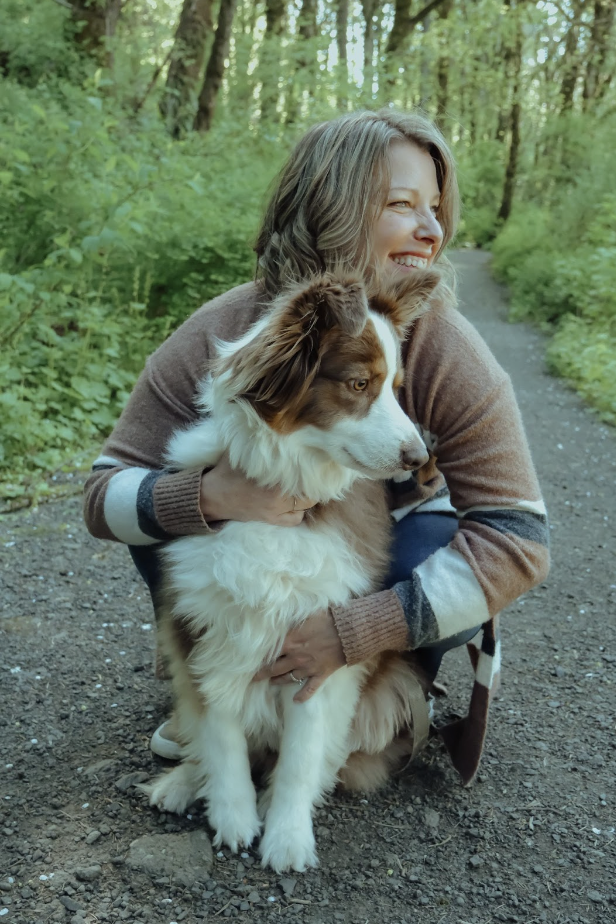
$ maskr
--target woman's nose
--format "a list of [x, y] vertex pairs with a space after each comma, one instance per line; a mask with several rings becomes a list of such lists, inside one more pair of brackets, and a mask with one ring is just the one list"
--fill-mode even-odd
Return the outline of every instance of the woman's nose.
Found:
[[430, 241], [434, 244], [439, 243], [443, 239], [443, 234], [441, 226], [437, 218], [432, 211], [422, 213], [416, 232], [417, 236], [424, 241]]

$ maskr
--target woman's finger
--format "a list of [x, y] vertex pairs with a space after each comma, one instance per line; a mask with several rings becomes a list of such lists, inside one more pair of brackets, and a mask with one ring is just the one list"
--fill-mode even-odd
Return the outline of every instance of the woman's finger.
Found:
[[303, 703], [310, 699], [327, 678], [321, 675], [316, 675], [307, 678], [302, 686], [294, 696], [294, 702], [299, 703]]

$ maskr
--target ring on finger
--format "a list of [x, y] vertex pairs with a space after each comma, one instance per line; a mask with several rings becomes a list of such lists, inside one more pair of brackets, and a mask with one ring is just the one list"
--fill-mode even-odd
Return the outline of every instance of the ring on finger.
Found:
[[293, 671], [290, 671], [289, 674], [290, 677], [293, 681], [294, 682], [298, 684], [303, 684], [305, 680], [301, 679], [300, 679], [295, 676]]

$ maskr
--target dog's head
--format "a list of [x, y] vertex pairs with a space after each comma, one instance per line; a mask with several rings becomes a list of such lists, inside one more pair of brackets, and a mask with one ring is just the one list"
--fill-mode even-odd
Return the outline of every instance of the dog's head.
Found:
[[401, 470], [418, 469], [427, 459], [426, 449], [412, 422], [402, 411], [395, 396], [402, 383], [400, 343], [415, 318], [422, 312], [439, 279], [437, 272], [419, 272], [368, 297], [362, 283], [356, 279], [323, 276], [280, 296], [249, 339], [224, 351], [213, 374], [225, 378], [225, 390], [236, 401], [247, 402], [270, 428], [281, 435], [294, 435], [299, 445], [321, 448], [340, 464], [372, 477], [386, 478]]

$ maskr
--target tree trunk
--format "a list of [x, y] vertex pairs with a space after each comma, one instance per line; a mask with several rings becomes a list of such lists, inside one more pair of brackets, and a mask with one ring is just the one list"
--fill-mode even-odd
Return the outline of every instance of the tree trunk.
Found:
[[413, 0], [395, 0], [394, 13], [394, 20], [385, 51], [386, 55], [393, 56], [402, 50], [407, 39], [418, 25], [434, 10], [449, 0], [430, 0], [416, 13], [412, 15]]
[[226, 59], [228, 55], [233, 19], [238, 0], [221, 0], [217, 27], [198, 102], [198, 107], [193, 126], [195, 130], [203, 132], [208, 131], [211, 126], [216, 101], [224, 73]]
[[585, 0], [575, 0], [573, 7], [573, 13], [572, 20], [566, 35], [563, 59], [564, 74], [561, 84], [560, 92], [561, 100], [561, 115], [571, 111], [573, 104], [573, 100], [580, 69], [580, 57], [578, 51], [578, 44], [582, 12]]
[[184, 0], [176, 33], [164, 94], [159, 104], [160, 111], [169, 132], [174, 138], [179, 138], [189, 129], [193, 121], [192, 103], [201, 73], [204, 59], [206, 39], [212, 28], [211, 0]]
[[307, 88], [309, 97], [314, 97], [314, 90], [317, 79], [315, 51], [314, 46], [306, 48], [305, 44], [318, 36], [317, 13], [317, 0], [303, 0], [298, 19], [298, 35], [295, 50], [295, 63], [292, 69], [292, 80], [289, 85], [286, 100], [286, 113], [285, 124], [290, 125], [296, 122], [300, 114], [302, 98]]
[[604, 71], [609, 48], [614, 46], [610, 39], [613, 28], [616, 10], [616, 0], [595, 0], [594, 7], [594, 16], [591, 31], [587, 64], [584, 78], [583, 95], [583, 107], [586, 112], [590, 103], [600, 98], [603, 85], [606, 79]]
[[266, 30], [259, 53], [259, 66], [261, 81], [260, 103], [261, 107], [261, 120], [268, 121], [275, 118], [279, 94], [278, 80], [280, 39], [284, 31], [285, 24], [286, 8], [285, 0], [266, 0]]
[[363, 53], [364, 83], [368, 81], [371, 87], [372, 81], [372, 71], [374, 60], [374, 55], [376, 32], [374, 18], [377, 7], [377, 0], [361, 0], [362, 9], [365, 21]]
[[348, 66], [347, 45], [349, 0], [337, 0], [336, 11], [336, 38], [338, 58], [338, 107], [341, 109], [346, 109], [348, 105]]
[[521, 109], [520, 98], [522, 54], [522, 28], [520, 19], [518, 18], [515, 42], [512, 54], [512, 61], [514, 68], [514, 81], [512, 93], [512, 104], [510, 112], [510, 127], [511, 133], [508, 159], [506, 169], [502, 200], [497, 219], [502, 223], [506, 222], [511, 212], [512, 207], [517, 171], [518, 158], [520, 146], [520, 123]]
[[347, 52], [348, 12], [349, 14], [349, 0], [337, 0], [336, 13], [336, 37], [338, 57], [338, 62], [346, 68], [348, 59]]
[[446, 23], [453, 5], [453, 0], [446, 0], [438, 10], [438, 17], [441, 22], [439, 40], [439, 55], [437, 65], [437, 121], [441, 130], [444, 130], [448, 105], [449, 73], [450, 58], [448, 52], [449, 43]]
[[82, 24], [75, 36], [77, 43], [100, 62], [103, 66], [111, 66], [112, 62], [107, 40], [114, 36], [119, 18], [124, 4], [124, 0], [93, 0], [89, 4], [84, 0], [73, 1], [70, 5], [73, 22]]

